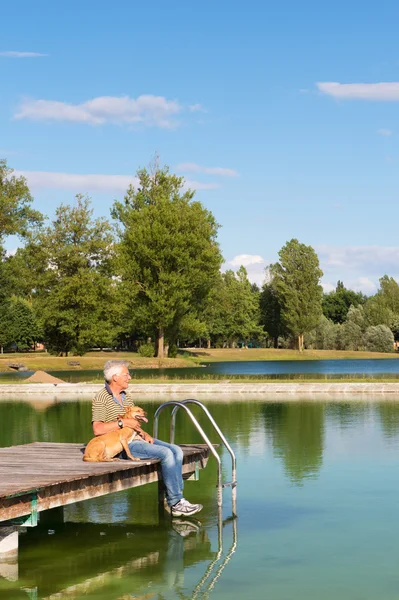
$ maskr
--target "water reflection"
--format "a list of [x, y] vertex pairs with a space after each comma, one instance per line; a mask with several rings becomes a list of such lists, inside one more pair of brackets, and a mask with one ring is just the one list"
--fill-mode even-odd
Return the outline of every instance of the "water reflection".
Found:
[[218, 549], [213, 551], [208, 532], [198, 520], [164, 520], [156, 526], [129, 526], [123, 525], [63, 522], [47, 517], [44, 522], [20, 535], [20, 550], [18, 570], [9, 565], [6, 570], [0, 570], [0, 574], [10, 580], [0, 580], [0, 593], [11, 600], [19, 598], [76, 599], [84, 596], [101, 599], [148, 598], [176, 598], [187, 599], [208, 597], [233, 553], [237, 543], [236, 521], [233, 522], [233, 544], [226, 553], [223, 548], [223, 523], [220, 527]]
[[[206, 469], [200, 472], [200, 482], [188, 482], [187, 497], [204, 504], [199, 523], [178, 525], [159, 518], [156, 484], [65, 507], [65, 524], [54, 517], [20, 536], [19, 574], [15, 565], [7, 565], [0, 581], [0, 597], [8, 600], [34, 598], [95, 598], [99, 600], [166, 599], [204, 599], [257, 600], [266, 596], [278, 600], [319, 598], [321, 589], [326, 600], [358, 598], [392, 600], [397, 596], [397, 514], [399, 454], [399, 398], [366, 397], [360, 402], [359, 397], [326, 399], [325, 395], [305, 401], [277, 396], [273, 401], [246, 400], [210, 403], [208, 407], [237, 455], [238, 471], [238, 509], [240, 533], [239, 545], [236, 550], [236, 520], [218, 528], [216, 497], [216, 464], [211, 458]], [[79, 402], [57, 403], [40, 411], [24, 402], [2, 402], [0, 406], [0, 446], [35, 441], [85, 441], [90, 435], [90, 403]], [[177, 443], [201, 442], [192, 422], [177, 414]], [[168, 439], [169, 423], [166, 417], [160, 421], [160, 437]], [[216, 443], [211, 426], [202, 420], [198, 410], [198, 418], [207, 435]], [[152, 414], [159, 405], [136, 399]], [[231, 508], [229, 489], [224, 498], [225, 513]], [[227, 470], [230, 465], [229, 455], [221, 459]]]
[[316, 477], [322, 464], [323, 455], [325, 410], [323, 403], [280, 403], [278, 404], [265, 404], [262, 410], [265, 421], [266, 430], [271, 438], [275, 455], [282, 459], [287, 474], [294, 483], [301, 484], [304, 478], [311, 477]]

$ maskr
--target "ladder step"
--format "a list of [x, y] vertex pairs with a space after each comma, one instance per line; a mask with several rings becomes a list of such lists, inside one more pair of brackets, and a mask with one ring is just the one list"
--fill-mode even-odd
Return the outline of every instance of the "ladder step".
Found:
[[[230, 482], [222, 483], [222, 488], [228, 487], [232, 487], [237, 485], [237, 481], [232, 481], [234, 482]], [[216, 487], [218, 487], [217, 485]]]

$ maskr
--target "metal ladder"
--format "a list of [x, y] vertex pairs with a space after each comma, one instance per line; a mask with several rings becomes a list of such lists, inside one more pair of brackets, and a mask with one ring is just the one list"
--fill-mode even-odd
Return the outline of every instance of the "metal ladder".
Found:
[[[232, 516], [237, 517], [236, 498], [236, 488], [237, 484], [236, 477], [236, 460], [235, 455], [225, 437], [205, 405], [195, 399], [186, 399], [181, 401], [172, 400], [164, 403], [159, 406], [154, 415], [153, 434], [154, 439], [158, 437], [158, 423], [160, 414], [167, 406], [174, 406], [171, 416], [170, 431], [170, 443], [174, 443], [175, 436], [176, 414], [179, 408], [183, 408], [188, 415], [210, 450], [217, 462], [218, 467], [217, 486], [218, 491], [217, 502], [220, 511], [222, 506], [222, 490], [226, 487], [231, 487], [232, 491]], [[222, 482], [221, 461], [213, 445], [192, 413], [186, 404], [194, 404], [200, 407], [204, 411], [230, 455], [232, 460], [232, 482]]]

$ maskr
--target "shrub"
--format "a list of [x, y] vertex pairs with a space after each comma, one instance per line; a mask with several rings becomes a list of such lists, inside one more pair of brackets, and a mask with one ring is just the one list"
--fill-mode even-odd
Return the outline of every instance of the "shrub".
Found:
[[368, 327], [365, 333], [365, 341], [366, 349], [370, 351], [383, 352], [393, 352], [394, 337], [392, 331], [385, 325], [377, 325]]
[[169, 348], [168, 355], [169, 358], [176, 358], [178, 353], [178, 349], [176, 344], [172, 344]]
[[154, 355], [154, 346], [151, 344], [142, 344], [139, 348], [138, 350], [138, 354], [143, 357], [152, 358]]
[[361, 327], [353, 320], [347, 320], [342, 324], [341, 329], [341, 342], [343, 349], [348, 350], [358, 350], [363, 344], [363, 336]]

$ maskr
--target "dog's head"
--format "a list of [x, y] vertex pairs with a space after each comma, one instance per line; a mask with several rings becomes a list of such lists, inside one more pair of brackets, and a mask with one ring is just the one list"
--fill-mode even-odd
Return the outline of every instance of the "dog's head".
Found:
[[140, 422], [141, 421], [148, 422], [148, 420], [146, 416], [147, 414], [145, 410], [142, 407], [138, 406], [128, 406], [125, 410], [125, 415], [122, 415], [125, 417], [131, 419], [135, 419]]

